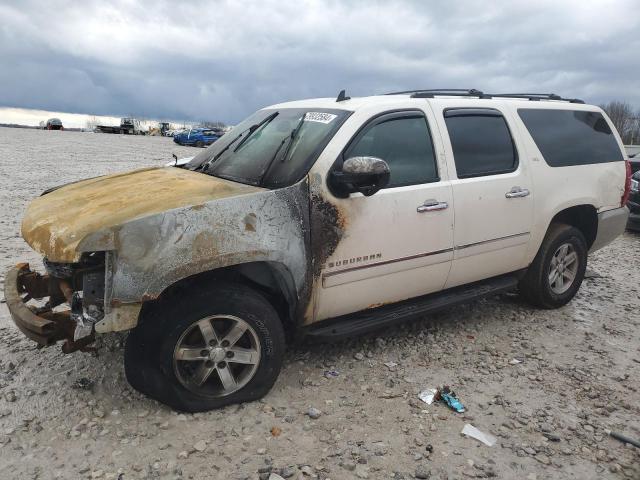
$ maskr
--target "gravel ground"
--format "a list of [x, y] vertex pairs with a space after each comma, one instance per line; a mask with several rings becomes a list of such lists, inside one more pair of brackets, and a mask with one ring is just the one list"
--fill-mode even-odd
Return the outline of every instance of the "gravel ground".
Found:
[[[304, 344], [291, 347], [275, 388], [261, 401], [202, 414], [182, 415], [132, 390], [125, 381], [122, 362], [123, 335], [104, 336], [96, 353], [62, 354], [57, 346], [39, 350], [12, 325], [5, 304], [0, 305], [0, 478], [126, 479], [143, 478], [243, 479], [268, 478], [272, 471], [284, 478], [457, 479], [467, 478], [544, 479], [640, 478], [640, 451], [605, 435], [606, 428], [640, 439], [640, 295], [640, 236], [627, 233], [590, 258], [590, 270], [578, 296], [568, 305], [556, 311], [534, 310], [510, 294], [454, 308], [423, 320], [335, 345]], [[27, 202], [47, 187], [87, 177], [144, 166], [164, 164], [174, 151], [180, 156], [192, 155], [195, 149], [175, 146], [168, 138], [8, 129], [0, 128], [0, 239], [0, 272], [25, 259], [38, 266], [40, 260], [19, 237], [20, 216]], [[427, 405], [417, 398], [422, 388], [451, 384], [468, 410], [461, 415], [440, 404]], [[492, 448], [459, 434], [466, 422], [499, 438]]]

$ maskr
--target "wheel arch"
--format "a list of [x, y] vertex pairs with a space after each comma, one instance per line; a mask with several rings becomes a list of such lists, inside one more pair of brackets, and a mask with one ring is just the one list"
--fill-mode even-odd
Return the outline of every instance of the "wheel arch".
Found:
[[[265, 296], [279, 314], [286, 332], [292, 334], [295, 327], [295, 312], [298, 302], [298, 297], [293, 276], [287, 266], [280, 262], [268, 261], [256, 261], [227, 266], [197, 273], [179, 280], [165, 288], [158, 297], [158, 302], [177, 296], [182, 296], [188, 294], [189, 290], [195, 288], [206, 288], [215, 282], [232, 282], [241, 283], [253, 288]], [[154, 303], [157, 301], [144, 303]]]
[[598, 213], [596, 208], [590, 204], [582, 204], [564, 208], [555, 214], [548, 224], [546, 232], [548, 232], [553, 224], [561, 223], [573, 226], [582, 232], [585, 238], [587, 245], [587, 250], [589, 250], [596, 239], [598, 227]]

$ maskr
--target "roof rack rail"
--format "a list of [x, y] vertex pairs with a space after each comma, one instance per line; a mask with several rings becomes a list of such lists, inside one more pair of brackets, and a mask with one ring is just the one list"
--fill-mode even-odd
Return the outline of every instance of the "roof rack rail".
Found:
[[526, 99], [532, 101], [546, 100], [550, 100], [567, 101], [571, 103], [585, 103], [583, 100], [575, 98], [563, 98], [557, 94], [551, 93], [548, 94], [544, 93], [501, 93], [499, 94], [489, 94], [493, 97], [506, 98], [511, 98]]
[[507, 98], [526, 99], [531, 101], [550, 100], [566, 101], [572, 103], [585, 103], [583, 100], [575, 98], [563, 98], [557, 94], [549, 93], [496, 93], [498, 94], [485, 93], [476, 89], [420, 89], [416, 90], [411, 90], [387, 93], [384, 95], [397, 95], [410, 94], [411, 98], [433, 98], [436, 96], [449, 96], [472, 97], [477, 97], [482, 99], [499, 98]]
[[392, 95], [411, 94], [411, 98], [432, 98], [437, 95], [446, 96], [477, 96], [484, 99], [484, 93], [476, 89], [421, 89], [404, 91], [387, 93], [384, 95]]

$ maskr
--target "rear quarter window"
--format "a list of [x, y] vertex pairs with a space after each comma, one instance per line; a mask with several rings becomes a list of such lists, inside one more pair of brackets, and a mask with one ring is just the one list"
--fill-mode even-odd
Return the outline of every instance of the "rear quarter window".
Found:
[[597, 112], [566, 110], [518, 109], [518, 113], [548, 165], [552, 167], [558, 167], [604, 163], [623, 160], [624, 158], [614, 135], [609, 125], [601, 113]]

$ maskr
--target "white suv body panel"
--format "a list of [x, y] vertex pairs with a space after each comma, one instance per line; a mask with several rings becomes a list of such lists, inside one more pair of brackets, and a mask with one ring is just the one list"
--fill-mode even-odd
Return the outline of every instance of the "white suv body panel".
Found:
[[[449, 288], [524, 268], [526, 264], [526, 252], [530, 241], [534, 199], [530, 170], [526, 161], [519, 161], [516, 170], [508, 173], [457, 179], [456, 165], [443, 114], [447, 108], [469, 108], [469, 103], [460, 100], [446, 101], [437, 99], [431, 102], [443, 139], [448, 168], [452, 178], [453, 193], [455, 201], [455, 218], [456, 226], [454, 236], [455, 253], [451, 272], [444, 288]], [[519, 158], [524, 156], [516, 135], [511, 111], [501, 105], [481, 103], [470, 108], [491, 108], [501, 112], [508, 124]], [[530, 192], [528, 196], [517, 198], [507, 198], [505, 194], [514, 188], [526, 189]]]
[[615, 162], [559, 167], [551, 167], [546, 161], [523, 123], [517, 115], [517, 108], [530, 108], [595, 111], [601, 113], [609, 125], [623, 153], [623, 144], [615, 127], [606, 114], [598, 107], [589, 105], [552, 103], [553, 102], [517, 102], [520, 104], [511, 106], [517, 120], [516, 124], [519, 131], [519, 140], [527, 155], [526, 160], [530, 166], [534, 190], [537, 194], [531, 231], [532, 236], [527, 255], [527, 265], [533, 261], [550, 223], [556, 214], [570, 207], [581, 205], [592, 205], [598, 213], [618, 208], [624, 191], [625, 166], [623, 162]]
[[[398, 100], [359, 109], [344, 124], [310, 171], [312, 193], [331, 200], [345, 218], [344, 233], [342, 239], [322, 270], [314, 289], [315, 310], [313, 317], [316, 321], [386, 304], [441, 290], [445, 285], [453, 256], [453, 198], [442, 144], [433, 115], [427, 104], [418, 105], [415, 101]], [[439, 182], [383, 189], [369, 198], [357, 193], [345, 199], [336, 198], [330, 193], [325, 180], [331, 167], [349, 141], [368, 120], [383, 113], [401, 110], [419, 110], [425, 114], [431, 129], [440, 177]], [[418, 213], [416, 208], [430, 199], [449, 203], [449, 208], [437, 212]], [[361, 259], [372, 255], [376, 258], [372, 261]]]
[[[614, 162], [580, 166], [552, 167], [547, 164], [517, 112], [517, 108], [531, 108], [596, 111], [604, 115], [622, 149], [622, 142], [606, 114], [596, 106], [563, 102], [460, 98], [413, 99], [403, 96], [384, 96], [336, 103], [333, 99], [295, 102], [279, 105], [285, 107], [353, 109], [353, 113], [333, 138], [309, 172], [311, 193], [329, 200], [345, 217], [344, 234], [336, 249], [321, 269], [319, 278], [314, 280], [312, 300], [304, 323], [310, 323], [406, 299], [525, 268], [533, 261], [551, 221], [558, 212], [576, 205], [591, 205], [599, 212], [620, 207], [620, 199], [624, 189], [625, 162]], [[427, 117], [436, 155], [441, 182], [384, 189], [369, 198], [357, 193], [346, 199], [335, 198], [328, 189], [326, 179], [333, 164], [356, 132], [372, 118], [384, 112], [420, 109]], [[497, 108], [507, 121], [518, 155], [518, 168], [511, 173], [458, 179], [452, 149], [443, 115], [445, 108]], [[448, 209], [426, 215], [416, 213], [416, 206], [431, 198], [450, 203]], [[514, 187], [530, 190], [529, 196], [520, 198], [506, 198], [505, 194]], [[377, 255], [373, 265], [361, 268], [359, 257]]]

